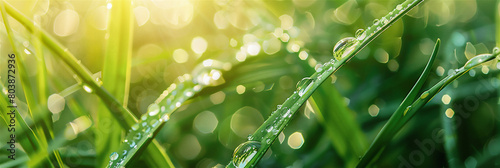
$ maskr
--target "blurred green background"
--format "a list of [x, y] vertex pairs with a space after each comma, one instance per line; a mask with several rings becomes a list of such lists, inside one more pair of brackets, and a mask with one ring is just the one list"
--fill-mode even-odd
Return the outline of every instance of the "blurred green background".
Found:
[[[370, 26], [374, 19], [381, 18], [403, 1], [349, 0], [328, 1], [322, 0], [274, 0], [270, 1], [216, 0], [205, 1], [187, 0], [135, 0], [132, 5], [134, 18], [130, 85], [127, 107], [137, 116], [141, 115], [178, 76], [191, 73], [197, 65], [208, 59], [221, 61], [224, 67], [223, 84], [205, 89], [174, 113], [156, 137], [177, 167], [219, 167], [228, 164], [235, 148], [260, 126], [273, 110], [296, 90], [295, 85], [301, 79], [311, 75], [317, 65], [332, 59], [332, 48], [339, 39], [354, 36], [355, 30]], [[365, 134], [368, 146], [414, 84], [425, 66], [437, 38], [441, 38], [442, 42], [439, 54], [424, 88], [427, 89], [477, 54], [491, 53], [493, 47], [497, 46], [500, 2], [492, 0], [428, 0], [418, 6], [377, 38], [322, 85], [328, 88], [335, 88], [343, 99], [335, 99], [337, 93], [317, 91], [323, 102], [335, 101], [348, 106], [356, 123]], [[379, 167], [413, 166], [418, 167], [448, 167], [444, 143], [444, 128], [450, 121], [456, 142], [455, 149], [459, 162], [467, 167], [500, 167], [499, 84], [500, 63], [493, 61], [469, 72], [446, 88], [431, 101], [398, 133], [374, 164]], [[93, 73], [99, 74], [102, 70], [107, 37], [107, 12], [110, 7], [105, 0], [6, 0], [65, 46]], [[332, 136], [327, 134], [327, 127], [343, 127], [332, 120], [318, 120], [316, 112], [304, 106], [257, 166], [262, 167], [343, 167], [349, 164], [335, 145], [335, 141], [351, 141], [350, 136]], [[88, 116], [89, 122], [75, 137], [68, 137], [69, 144], [59, 149], [65, 164], [71, 167], [93, 167], [96, 156], [94, 141], [96, 135], [92, 130], [93, 117], [97, 114], [99, 98], [80, 89], [65, 96], [63, 102], [47, 102], [52, 115], [55, 134], [65, 134], [64, 126], [82, 116]], [[49, 94], [59, 93], [78, 82], [69, 68], [44, 48]], [[11, 17], [10, 23], [20, 45], [19, 50], [26, 54], [24, 59], [30, 78], [35, 78], [38, 73], [29, 32]], [[0, 47], [2, 68], [12, 50], [3, 25]], [[25, 97], [18, 93], [21, 114], [26, 111]], [[336, 113], [325, 106], [318, 108], [324, 113]], [[1, 68], [1, 80], [5, 83], [6, 70]], [[8, 135], [2, 124], [1, 135]], [[7, 141], [7, 137], [1, 136], [0, 141]]]

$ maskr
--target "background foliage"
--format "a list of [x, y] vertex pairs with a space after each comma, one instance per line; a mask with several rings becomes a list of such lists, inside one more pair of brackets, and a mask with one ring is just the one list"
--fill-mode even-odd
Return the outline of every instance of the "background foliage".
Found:
[[[126, 89], [125, 94], [118, 97], [135, 116], [143, 114], [168, 86], [186, 73], [196, 78], [195, 67], [208, 59], [222, 61], [224, 83], [204, 89], [176, 111], [155, 138], [176, 166], [189, 167], [209, 167], [226, 165], [231, 159], [234, 149], [261, 125], [264, 121], [296, 88], [296, 83], [314, 72], [317, 65], [332, 59], [332, 48], [339, 39], [353, 36], [357, 29], [366, 27], [396, 7], [401, 1], [392, 0], [336, 1], [307, 0], [277, 1], [187, 1], [160, 1], [156, 0], [132, 1], [131, 15], [117, 23], [107, 10], [118, 7], [103, 1], [83, 1], [13, 0], [8, 2], [67, 48], [90, 72], [102, 77], [107, 90]], [[440, 51], [424, 88], [428, 88], [477, 54], [490, 53], [498, 38], [499, 3], [495, 1], [453, 0], [439, 1], [428, 0], [418, 6], [371, 43], [319, 88], [314, 95], [317, 104], [305, 104], [257, 166], [262, 167], [335, 167], [352, 166], [353, 158], [360, 157], [366, 149], [416, 81], [431, 53], [436, 39], [441, 38], [442, 42]], [[500, 137], [499, 62], [493, 61], [469, 72], [446, 88], [426, 105], [395, 137], [374, 163], [380, 167], [405, 165], [441, 167], [456, 163], [466, 167], [487, 166], [499, 166]], [[27, 96], [18, 88], [18, 110], [31, 128], [42, 126], [42, 121], [29, 118], [27, 100], [45, 94], [35, 100], [48, 101], [42, 111], [48, 109], [54, 137], [65, 137], [59, 142], [48, 140], [49, 144], [59, 144], [58, 150], [63, 163], [67, 166], [91, 167], [106, 164], [110, 152], [116, 149], [125, 133], [111, 116], [101, 114], [106, 108], [99, 105], [101, 101], [96, 95], [87, 93], [79, 84], [79, 78], [44, 45], [37, 48], [36, 33], [31, 33], [11, 17], [9, 21], [16, 41], [33, 93]], [[4, 26], [2, 24], [0, 59], [4, 68], [8, 53], [13, 52]], [[130, 70], [114, 74], [129, 76], [129, 80], [106, 80], [104, 69], [126, 68]], [[334, 109], [345, 106], [352, 120], [344, 121], [336, 119]], [[100, 138], [109, 137], [116, 139], [108, 149], [99, 148]], [[117, 36], [130, 38], [130, 45], [109, 43]], [[26, 165], [21, 162], [7, 162], [7, 156], [0, 156], [3, 165]], [[363, 131], [362, 136], [341, 136], [350, 134], [350, 129]], [[121, 31], [128, 20], [133, 20], [130, 31]], [[104, 60], [113, 56], [118, 64], [111, 65]], [[360, 142], [355, 147], [340, 143], [351, 141]], [[142, 164], [147, 158], [139, 156], [134, 164]], [[37, 85], [42, 74], [47, 86]], [[2, 67], [1, 73], [3, 85], [7, 71]], [[2, 123], [0, 135], [7, 135], [7, 130]], [[23, 150], [18, 150], [19, 158], [27, 159]], [[40, 68], [40, 57], [44, 62], [46, 72]], [[1, 136], [0, 141], [6, 142], [8, 137]], [[447, 155], [454, 155], [454, 160], [447, 159]], [[450, 138], [456, 143], [448, 146]], [[332, 130], [339, 130], [345, 132], [327, 132]], [[42, 113], [37, 109], [31, 113]]]

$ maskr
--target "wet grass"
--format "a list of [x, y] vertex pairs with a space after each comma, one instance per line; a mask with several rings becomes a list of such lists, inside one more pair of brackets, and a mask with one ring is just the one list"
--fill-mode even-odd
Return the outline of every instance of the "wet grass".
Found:
[[[3, 39], [8, 39], [11, 52], [16, 54], [16, 66], [19, 73], [19, 113], [15, 117], [18, 124], [16, 134], [22, 149], [18, 151], [18, 159], [3, 162], [0, 167], [133, 167], [138, 165], [152, 167], [282, 167], [286, 166], [309, 167], [343, 167], [398, 166], [404, 164], [404, 156], [410, 152], [410, 164], [414, 166], [443, 166], [458, 167], [475, 165], [492, 166], [498, 164], [494, 159], [499, 154], [488, 150], [496, 149], [498, 132], [496, 127], [484, 132], [478, 140], [470, 140], [459, 129], [473, 129], [487, 127], [479, 122], [488, 112], [478, 112], [483, 116], [463, 117], [455, 104], [483, 90], [463, 91], [462, 85], [483, 86], [475, 78], [495, 84], [498, 80], [496, 76], [485, 78], [478, 73], [498, 75], [498, 68], [499, 52], [497, 47], [490, 52], [479, 51], [482, 46], [477, 45], [464, 49], [470, 58], [464, 61], [457, 56], [457, 41], [443, 42], [438, 38], [422, 73], [419, 67], [424, 64], [420, 51], [426, 45], [412, 42], [412, 30], [425, 28], [409, 24], [418, 23], [415, 18], [402, 19], [404, 15], [416, 16], [424, 9], [431, 8], [420, 0], [408, 0], [401, 3], [387, 4], [388, 13], [377, 18], [364, 29], [359, 24], [343, 34], [337, 31], [328, 32], [328, 37], [310, 33], [319, 28], [340, 30], [336, 24], [324, 23], [315, 11], [300, 11], [289, 26], [290, 16], [278, 14], [295, 2], [264, 2], [252, 5], [265, 7], [266, 11], [256, 10], [258, 14], [269, 26], [257, 25], [249, 30], [239, 22], [226, 22], [239, 29], [234, 31], [227, 30], [229, 45], [216, 49], [212, 43], [201, 50], [204, 37], [190, 43], [193, 52], [178, 48], [175, 43], [168, 41], [173, 47], [166, 52], [142, 58], [135, 45], [143, 38], [135, 34], [141, 27], [136, 25], [138, 8], [130, 1], [110, 1], [107, 5], [108, 17], [101, 56], [97, 57], [97, 68], [85, 61], [78, 50], [72, 50], [44, 28], [36, 17], [28, 17], [11, 5], [2, 1]], [[397, 148], [393, 146], [410, 144], [428, 136], [437, 123], [444, 136], [442, 143], [432, 147], [445, 149], [427, 154], [426, 161], [413, 163], [411, 153], [422, 150], [416, 147]], [[498, 113], [497, 96], [486, 97], [479, 108], [490, 108], [494, 117]], [[381, 46], [404, 24], [405, 32], [398, 36], [404, 45]], [[374, 55], [377, 61], [387, 65], [392, 72], [378, 74], [371, 72], [378, 64], [374, 61], [366, 61], [366, 55]], [[4, 112], [8, 104], [6, 87], [2, 82], [0, 106]], [[339, 11], [355, 6], [368, 5], [348, 0], [345, 6], [337, 6]], [[398, 48], [399, 58], [389, 58], [392, 48]], [[499, 91], [494, 87], [487, 87], [486, 93], [492, 95]], [[347, 22], [333, 11], [338, 23]], [[447, 39], [458, 37], [454, 33], [442, 35]], [[469, 151], [478, 147], [485, 147], [477, 154]], [[359, 77], [370, 79], [384, 84], [362, 81]], [[7, 126], [9, 116], [3, 113], [2, 117]], [[442, 161], [432, 160], [436, 155], [446, 159]], [[274, 21], [281, 22], [280, 26], [272, 28]], [[185, 53], [189, 59], [183, 60], [179, 55]], [[224, 27], [215, 19], [215, 26]], [[21, 26], [25, 31], [13, 31]], [[410, 80], [420, 76], [415, 84]], [[214, 116], [207, 122], [206, 115]], [[463, 145], [471, 141], [473, 146]], [[213, 129], [207, 129], [215, 123]]]

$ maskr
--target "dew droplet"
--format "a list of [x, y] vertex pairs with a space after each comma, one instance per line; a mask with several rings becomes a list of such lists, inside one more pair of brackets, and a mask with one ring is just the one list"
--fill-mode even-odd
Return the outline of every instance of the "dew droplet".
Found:
[[161, 118], [162, 121], [165, 122], [169, 120], [169, 115], [168, 114], [164, 114]]
[[355, 32], [355, 36], [358, 41], [360, 41], [364, 40], [364, 39], [366, 36], [365, 30], [363, 29], [359, 29]]
[[116, 152], [113, 152], [110, 156], [110, 160], [112, 161], [116, 160], [119, 156], [120, 155]]
[[137, 140], [141, 138], [141, 133], [136, 133], [138, 134], [135, 134], [133, 138]]
[[274, 127], [275, 126], [271, 125], [267, 128], [266, 129], [267, 132], [271, 132], [271, 129], [272, 131]]
[[152, 104], [148, 107], [149, 115], [149, 116], [153, 116], [158, 114], [160, 110], [160, 108], [158, 104], [154, 103]]
[[373, 22], [374, 25], [378, 25], [379, 24], [379, 20], [377, 19], [376, 18]]
[[92, 88], [90, 88], [87, 84], [86, 86], [84, 83], [83, 88], [87, 93], [92, 93], [93, 92]]
[[147, 119], [148, 115], [142, 115], [141, 117], [141, 121], [142, 119], [143, 121]]
[[384, 25], [388, 24], [389, 21], [384, 17], [383, 16], [380, 20], [380, 22]]
[[247, 167], [247, 165], [257, 153], [261, 146], [261, 143], [256, 141], [248, 141], [239, 145], [235, 150], [233, 154], [233, 165], [236, 167], [240, 168]]
[[134, 131], [136, 131], [139, 127], [140, 126], [136, 123], [137, 124], [135, 124], [130, 128]]
[[355, 38], [351, 37], [347, 37], [342, 39], [338, 42], [337, 42], [333, 50], [333, 54], [335, 59], [338, 60], [340, 60], [347, 56], [354, 51], [354, 50], [359, 43]]
[[152, 127], [156, 127], [159, 123], [159, 121], [155, 119], [151, 120], [149, 123]]
[[267, 139], [266, 142], [268, 144], [272, 143], [271, 142], [271, 139]]
[[251, 134], [250, 133], [247, 137], [247, 138], [249, 141], [253, 140], [253, 135]]
[[411, 108], [411, 106], [408, 106], [405, 110], [403, 115], [404, 117]]
[[402, 10], [402, 5], [400, 4], [396, 6], [397, 11], [398, 10]]
[[128, 151], [127, 150], [123, 150], [122, 156], [123, 154], [125, 158], [125, 154], [126, 155]]
[[132, 140], [129, 146], [132, 147], [133, 147], [137, 144], [133, 141]]
[[429, 91], [428, 93], [427, 91], [423, 93], [420, 98], [423, 99], [424, 99], [429, 95]]
[[301, 81], [300, 80], [297, 84], [297, 85], [298, 94], [301, 98], [302, 96], [312, 85], [314, 80], [308, 77], [303, 78]]

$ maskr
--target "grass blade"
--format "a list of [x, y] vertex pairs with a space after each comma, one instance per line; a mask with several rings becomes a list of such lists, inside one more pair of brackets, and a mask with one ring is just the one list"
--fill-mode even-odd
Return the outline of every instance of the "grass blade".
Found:
[[[107, 40], [106, 51], [104, 59], [103, 70], [102, 86], [108, 90], [112, 96], [116, 98], [121, 105], [125, 107], [127, 106], [128, 95], [130, 75], [130, 64], [132, 48], [133, 28], [133, 17], [131, 9], [132, 3], [130, 1], [113, 0], [107, 3], [112, 6], [109, 10], [108, 25], [107, 34], [109, 34], [109, 38]], [[108, 120], [113, 117], [111, 112], [101, 112], [97, 113], [96, 122], [96, 129], [98, 136], [95, 141], [97, 154], [96, 165], [99, 167], [105, 167], [108, 154], [117, 149], [121, 140], [122, 132], [124, 131], [116, 131], [120, 129], [120, 124], [115, 120]], [[108, 111], [105, 104], [100, 103], [99, 107], [100, 111]]]
[[402, 124], [400, 118], [404, 115], [403, 112], [415, 99], [420, 90], [428, 76], [431, 70], [432, 65], [436, 57], [439, 50], [440, 43], [440, 39], [438, 39], [434, 47], [433, 53], [432, 53], [428, 62], [421, 75], [414, 86], [410, 91], [401, 104], [396, 110], [396, 111], [391, 117], [387, 123], [376, 137], [374, 141], [370, 146], [370, 147], [365, 154], [358, 164], [358, 167], [366, 167], [375, 157], [377, 155], [382, 152], [385, 145], [394, 135], [398, 131], [393, 129]]
[[370, 148], [360, 162], [357, 167], [366, 167], [369, 163], [371, 159], [374, 159], [376, 153], [381, 150], [404, 125], [416, 114], [416, 112], [428, 102], [438, 93], [446, 86], [473, 68], [481, 64], [489, 61], [495, 59], [499, 54], [498, 48], [494, 48], [493, 54], [486, 54], [478, 55], [472, 58], [461, 68], [456, 70], [452, 73], [436, 84], [428, 90], [423, 92], [420, 96], [407, 107], [400, 107], [405, 109], [404, 111], [398, 110], [393, 114], [386, 125], [377, 136], [375, 140], [372, 144]]
[[279, 132], [283, 130], [289, 122], [291, 118], [300, 107], [327, 78], [342, 66], [344, 65], [362, 49], [400, 18], [424, 0], [408, 0], [397, 6], [393, 11], [381, 19], [365, 30], [357, 34], [356, 38], [345, 38], [339, 41], [334, 49], [334, 54], [337, 60], [332, 59], [331, 61], [327, 62], [314, 74], [301, 80], [297, 85], [297, 90], [281, 105], [279, 105], [276, 111], [272, 112], [271, 116], [249, 137], [248, 141], [241, 144], [235, 150], [232, 161], [225, 167], [254, 167], [263, 156], [278, 136]]
[[[1, 3], [1, 10], [2, 16], [7, 33], [10, 42], [14, 53], [16, 54], [15, 60], [17, 68], [17, 71], [19, 75], [23, 92], [25, 96], [26, 101], [28, 105], [28, 112], [31, 118], [35, 121], [41, 121], [41, 124], [35, 124], [35, 129], [40, 137], [38, 141], [41, 146], [40, 150], [45, 150], [47, 145], [47, 141], [51, 140], [53, 135], [51, 127], [52, 123], [47, 110], [43, 110], [39, 104], [42, 102], [38, 102], [33, 95], [35, 95], [32, 88], [26, 68], [23, 62], [21, 61], [24, 53], [19, 52], [18, 48], [15, 45], [14, 38], [7, 16], [5, 12], [5, 3], [3, 0]], [[52, 151], [57, 162], [59, 167], [62, 167], [62, 163], [58, 151]], [[52, 159], [48, 161], [53, 167]], [[37, 115], [33, 115], [34, 111]], [[41, 117], [41, 119], [38, 118]]]
[[6, 2], [4, 2], [5, 10], [11, 16], [18, 21], [30, 32], [39, 31], [41, 40], [45, 45], [49, 49], [55, 53], [54, 55], [56, 56], [68, 65], [78, 77], [82, 80], [84, 87], [91, 91], [101, 98], [101, 99], [112, 112], [113, 116], [118, 120], [123, 129], [129, 129], [131, 125], [135, 124], [137, 120], [133, 114], [127, 109], [120, 104], [118, 100], [111, 95], [107, 90], [102, 87], [100, 87], [92, 76], [89, 70], [82, 65], [67, 48], [64, 47], [52, 37], [47, 33], [37, 26], [33, 25], [31, 21], [27, 17], [22, 14], [9, 4]]
[[317, 116], [319, 121], [325, 128], [332, 145], [340, 155], [345, 164], [345, 167], [354, 167], [363, 153], [366, 149], [368, 145], [366, 138], [356, 121], [351, 110], [347, 106], [344, 102], [344, 98], [340, 94], [334, 86], [323, 84], [308, 100], [308, 102], [314, 110]]

